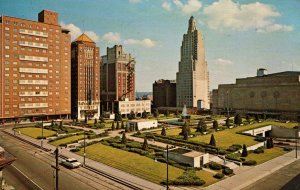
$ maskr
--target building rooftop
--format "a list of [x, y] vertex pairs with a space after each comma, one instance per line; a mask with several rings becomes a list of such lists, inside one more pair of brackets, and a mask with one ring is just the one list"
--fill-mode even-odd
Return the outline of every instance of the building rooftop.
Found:
[[189, 149], [183, 148], [172, 148], [174, 149], [170, 149], [169, 152], [172, 153], [183, 155], [189, 157], [197, 157], [202, 155], [206, 153], [194, 151]]
[[76, 42], [85, 42], [96, 43], [92, 40], [90, 39], [92, 38], [90, 38], [84, 33], [82, 34], [73, 41]]

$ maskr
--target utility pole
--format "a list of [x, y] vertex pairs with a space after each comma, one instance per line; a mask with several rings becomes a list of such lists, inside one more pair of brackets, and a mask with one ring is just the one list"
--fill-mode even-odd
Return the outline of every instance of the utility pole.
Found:
[[83, 165], [85, 165], [86, 149], [86, 134], [84, 131], [84, 156], [83, 154], [84, 158]]
[[55, 186], [55, 190], [56, 190], [60, 189], [58, 187], [58, 176], [59, 178], [58, 173], [60, 169], [59, 170], [58, 158], [59, 152], [57, 147], [55, 151], [54, 150], [56, 160], [56, 164], [57, 165], [53, 166], [54, 165], [50, 166], [56, 170], [56, 176], [55, 174], [56, 181]]
[[168, 182], [169, 174], [168, 167], [169, 163], [168, 162], [169, 162], [168, 158], [169, 148], [167, 144], [167, 189], [168, 190], [169, 190], [169, 186]]

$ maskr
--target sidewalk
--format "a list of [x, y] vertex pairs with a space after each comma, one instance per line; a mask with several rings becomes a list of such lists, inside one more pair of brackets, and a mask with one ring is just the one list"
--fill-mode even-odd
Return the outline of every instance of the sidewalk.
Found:
[[[143, 189], [148, 190], [162, 190], [166, 188], [164, 187], [159, 185], [148, 181], [133, 175], [127, 173], [122, 171], [103, 164], [92, 160], [87, 158], [86, 159], [86, 165], [93, 167], [101, 171], [103, 171], [118, 178], [133, 184], [142, 188]], [[74, 153], [70, 152], [64, 148], [60, 148], [59, 151], [61, 155], [68, 157], [76, 158], [78, 161], [83, 162], [83, 157]], [[41, 145], [41, 140], [34, 139], [22, 134], [18, 134], [16, 135], [26, 140], [38, 145]], [[56, 148], [56, 147], [44, 141], [43, 143], [43, 147], [49, 149], [53, 152]], [[14, 134], [12, 129], [6, 129], [5, 131], [11, 133], [9, 134]]]
[[[295, 155], [295, 150], [292, 151], [276, 158], [254, 167], [245, 167], [245, 170], [240, 170], [237, 175], [231, 177], [223, 180], [208, 187], [204, 188], [206, 190], [238, 190], [243, 188], [270, 174], [295, 161], [296, 160]], [[298, 151], [298, 155], [300, 155], [300, 151]]]

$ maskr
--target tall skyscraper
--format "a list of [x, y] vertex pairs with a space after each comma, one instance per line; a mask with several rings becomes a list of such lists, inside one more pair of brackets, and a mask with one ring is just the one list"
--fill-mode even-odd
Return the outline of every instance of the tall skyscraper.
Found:
[[71, 97], [72, 115], [73, 118], [83, 119], [88, 118], [99, 118], [100, 114], [100, 56], [99, 58], [100, 50], [96, 46], [95, 42], [90, 39], [86, 34], [81, 34], [77, 39], [72, 42], [71, 47], [71, 79], [72, 93]]
[[67, 117], [71, 112], [71, 107], [70, 94], [71, 90], [70, 85], [70, 35], [68, 30], [62, 29], [58, 22], [58, 13], [52, 11], [44, 10], [38, 14], [38, 22], [9, 16], [4, 16], [0, 17], [0, 41], [1, 45], [0, 54], [0, 120], [9, 118], [18, 117], [29, 116], [33, 117], [41, 114], [45, 114], [49, 117], [55, 118], [60, 116]]
[[181, 59], [179, 63], [179, 72], [177, 72], [177, 76], [176, 83], [177, 81], [176, 89], [177, 97], [176, 99], [177, 103], [177, 107], [183, 107], [185, 103], [188, 108], [196, 107], [200, 107], [205, 109], [209, 109], [209, 79], [208, 75], [207, 64], [205, 60], [205, 52], [204, 48], [203, 37], [201, 33], [196, 28], [196, 23], [193, 16], [189, 20], [188, 29], [187, 34], [184, 34], [181, 49]]
[[103, 107], [104, 111], [113, 111], [115, 106], [115, 102], [127, 100], [131, 101], [135, 101], [135, 60], [130, 54], [126, 54], [123, 49], [123, 45], [116, 45], [111, 48], [107, 47], [107, 55], [102, 56], [101, 63], [101, 100]]

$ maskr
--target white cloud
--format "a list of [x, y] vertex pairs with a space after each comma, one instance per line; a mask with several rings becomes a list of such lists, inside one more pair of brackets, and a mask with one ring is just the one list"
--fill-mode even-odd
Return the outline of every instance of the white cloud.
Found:
[[163, 1], [162, 8], [165, 9], [167, 11], [171, 11], [171, 3], [170, 3], [166, 1], [164, 3]]
[[188, 0], [188, 2], [182, 6], [182, 9], [181, 9], [184, 14], [190, 14], [198, 11], [202, 6], [201, 2], [197, 0]]
[[109, 33], [104, 34], [102, 38], [109, 43], [116, 44], [121, 42], [121, 37], [119, 33], [107, 32]]
[[272, 6], [258, 2], [255, 3], [245, 4], [236, 3], [231, 0], [219, 0], [204, 8], [203, 14], [207, 16], [206, 21], [209, 27], [216, 30], [225, 28], [234, 30], [243, 31], [253, 29], [259, 32], [286, 31], [292, 31], [293, 27], [291, 26], [278, 24], [274, 22], [273, 18], [279, 17], [282, 15], [272, 7]]
[[140, 0], [129, 0], [129, 3], [140, 3], [142, 1]]
[[168, 1], [164, 1], [162, 5], [163, 8], [168, 11], [171, 11], [171, 7], [173, 3], [183, 14], [190, 14], [198, 11], [202, 6], [201, 2], [198, 0], [189, 0], [184, 3], [180, 0], [173, 0], [172, 3], [172, 4]]
[[214, 60], [215, 64], [220, 65], [231, 65], [234, 63], [230, 60], [228, 60], [221, 58], [217, 58], [219, 59]]
[[146, 38], [142, 40], [130, 39], [124, 40], [124, 44], [131, 45], [139, 45], [149, 48], [154, 47], [156, 44], [156, 42], [148, 38]]
[[66, 24], [63, 22], [60, 23], [63, 29], [64, 28], [70, 30], [71, 38], [72, 41], [77, 38], [77, 37], [83, 33], [87, 34], [93, 41], [97, 42], [99, 41], [99, 37], [95, 32], [91, 31], [84, 31], [84, 32], [77, 26], [71, 23], [70, 24]]

